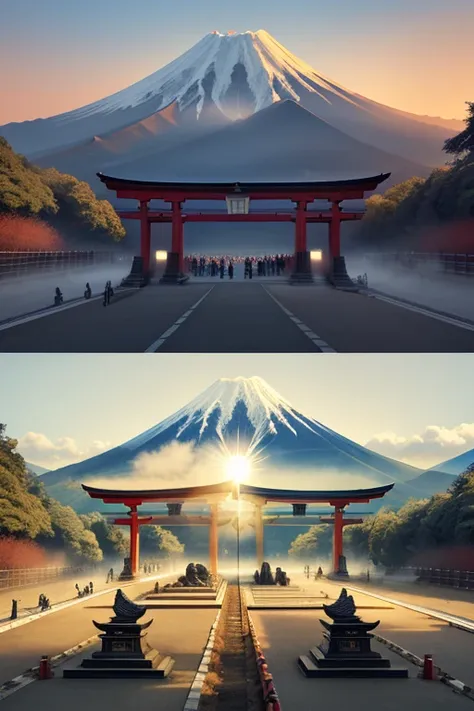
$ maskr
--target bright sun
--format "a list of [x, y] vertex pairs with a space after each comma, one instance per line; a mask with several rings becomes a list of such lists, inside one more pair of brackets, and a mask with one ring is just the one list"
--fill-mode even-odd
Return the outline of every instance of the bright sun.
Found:
[[238, 483], [244, 480], [248, 475], [250, 471], [250, 462], [248, 458], [244, 456], [236, 455], [230, 457], [227, 461], [227, 473], [230, 478], [234, 481]]

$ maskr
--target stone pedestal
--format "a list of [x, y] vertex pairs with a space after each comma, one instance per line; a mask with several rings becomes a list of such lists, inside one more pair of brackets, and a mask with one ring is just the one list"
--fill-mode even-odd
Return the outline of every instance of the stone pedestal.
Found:
[[179, 268], [180, 258], [179, 253], [173, 252], [168, 252], [166, 267], [163, 275], [160, 280], [160, 283], [165, 284], [182, 284], [189, 280], [189, 276], [184, 274]]
[[309, 250], [304, 252], [297, 252], [295, 255], [295, 262], [293, 271], [290, 277], [290, 283], [294, 284], [305, 283], [314, 283], [311, 266], [311, 258]]
[[121, 283], [121, 287], [143, 287], [148, 283], [149, 279], [149, 275], [143, 275], [143, 258], [140, 256], [135, 256], [133, 259], [131, 270], [128, 276], [123, 279]]
[[408, 678], [408, 670], [398, 667], [392, 667], [389, 659], [385, 659], [379, 653], [371, 651], [371, 642], [373, 635], [368, 632], [378, 626], [380, 622], [370, 623], [364, 623], [358, 617], [336, 620], [331, 624], [323, 620], [319, 620], [325, 629], [323, 642], [309, 651], [309, 656], [303, 655], [299, 657], [298, 664], [301, 671], [308, 677], [385, 677]]
[[126, 581], [133, 580], [134, 578], [131, 568], [131, 560], [128, 556], [127, 558], [124, 558], [124, 566], [122, 571], [119, 576], [119, 581]]
[[339, 558], [338, 566], [337, 570], [332, 572], [327, 575], [328, 579], [349, 579], [349, 574], [347, 568], [347, 563], [345, 555], [340, 555]]
[[164, 678], [168, 676], [174, 665], [174, 661], [171, 657], [160, 655], [158, 651], [151, 648], [146, 641], [146, 634], [142, 634], [143, 630], [148, 628], [153, 620], [144, 624], [121, 622], [113, 622], [102, 624], [94, 622], [95, 626], [104, 632], [100, 637], [102, 644], [101, 651], [93, 653], [91, 657], [83, 660], [80, 666], [74, 669], [64, 669], [63, 678], [144, 678], [153, 677]]
[[331, 284], [337, 288], [349, 291], [357, 292], [359, 289], [354, 283], [348, 274], [345, 261], [345, 257], [340, 256], [338, 257], [334, 257], [330, 266], [330, 270], [328, 275], [328, 279]]

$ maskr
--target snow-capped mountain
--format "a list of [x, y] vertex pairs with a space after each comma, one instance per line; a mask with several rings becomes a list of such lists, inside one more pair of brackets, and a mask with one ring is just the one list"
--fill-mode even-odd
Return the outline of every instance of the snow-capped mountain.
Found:
[[435, 165], [444, 159], [441, 152], [444, 140], [456, 132], [450, 122], [414, 115], [384, 106], [355, 93], [324, 76], [284, 47], [265, 30], [235, 34], [209, 33], [178, 58], [144, 79], [112, 95], [81, 108], [51, 118], [8, 124], [0, 128], [0, 132], [15, 149], [32, 157], [108, 136], [112, 133], [137, 125], [173, 105], [178, 109], [177, 124], [193, 124], [214, 125], [245, 118], [281, 100], [290, 99], [299, 103], [322, 119], [353, 137], [387, 151], [394, 152], [426, 165]]
[[337, 490], [375, 486], [395, 482], [393, 502], [421, 495], [407, 482], [421, 473], [418, 469], [375, 453], [338, 434], [312, 418], [299, 412], [259, 377], [239, 378], [218, 380], [186, 406], [158, 424], [121, 445], [90, 459], [47, 473], [42, 479], [51, 495], [79, 510], [98, 506], [83, 494], [80, 484], [86, 482], [102, 486], [140, 489], [215, 483], [229, 478], [226, 469], [230, 456], [238, 454], [247, 457], [250, 463], [249, 483], [259, 486], [273, 486], [282, 488], [319, 489]]

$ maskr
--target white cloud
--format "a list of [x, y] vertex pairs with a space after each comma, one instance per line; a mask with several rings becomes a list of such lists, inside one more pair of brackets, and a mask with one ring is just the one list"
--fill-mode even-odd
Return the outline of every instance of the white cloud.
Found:
[[42, 433], [28, 432], [18, 440], [18, 450], [27, 461], [42, 466], [46, 468], [53, 469], [80, 461], [106, 450], [111, 446], [109, 442], [95, 441], [87, 448], [81, 448], [73, 438], [69, 437], [62, 437], [55, 440], [50, 439]]
[[401, 436], [394, 432], [387, 431], [376, 434], [365, 444], [366, 447], [386, 456], [401, 460], [416, 466], [429, 468], [442, 461], [456, 456], [474, 448], [474, 423], [462, 423], [451, 428], [438, 425], [429, 425], [422, 432], [413, 434], [409, 436]]

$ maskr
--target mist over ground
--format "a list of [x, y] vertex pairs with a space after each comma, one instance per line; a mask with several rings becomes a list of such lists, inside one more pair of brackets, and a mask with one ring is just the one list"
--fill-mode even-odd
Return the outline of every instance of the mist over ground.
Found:
[[368, 286], [393, 296], [402, 298], [431, 308], [450, 313], [463, 318], [474, 320], [474, 277], [466, 275], [447, 274], [442, 272], [442, 266], [437, 263], [428, 263], [405, 267], [397, 263], [392, 266], [383, 258], [351, 254], [346, 259], [347, 268], [351, 277], [366, 273], [368, 278]]
[[9, 279], [0, 280], [0, 321], [18, 316], [36, 310], [53, 305], [56, 286], [61, 289], [65, 301], [83, 296], [87, 282], [90, 282], [93, 297], [103, 292], [106, 281], [111, 280], [114, 287], [130, 272], [131, 260], [130, 256], [125, 256], [121, 261], [113, 264], [90, 265], [86, 267], [75, 267], [67, 269], [56, 269], [35, 274], [31, 272], [28, 274]]

